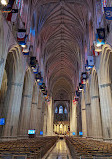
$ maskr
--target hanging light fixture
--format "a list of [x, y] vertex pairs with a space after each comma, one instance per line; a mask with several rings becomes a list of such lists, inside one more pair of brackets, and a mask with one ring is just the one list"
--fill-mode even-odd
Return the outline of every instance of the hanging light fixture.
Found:
[[5, 6], [8, 4], [9, 0], [1, 0], [1, 4]]
[[43, 80], [42, 75], [41, 77], [41, 72], [38, 72], [35, 76], [36, 80], [40, 86], [42, 84]]
[[81, 92], [83, 90], [83, 86], [80, 82], [79, 84], [79, 91]]

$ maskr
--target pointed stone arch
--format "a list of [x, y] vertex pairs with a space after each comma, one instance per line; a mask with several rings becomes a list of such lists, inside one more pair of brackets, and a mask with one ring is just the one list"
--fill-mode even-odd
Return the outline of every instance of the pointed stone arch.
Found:
[[32, 99], [33, 85], [33, 80], [32, 73], [30, 68], [28, 68], [25, 73], [24, 80], [23, 90], [22, 94], [21, 105], [21, 109], [19, 117], [20, 122], [19, 120], [19, 122], [18, 133], [19, 137], [26, 137], [27, 135], [28, 130], [30, 127], [30, 123], [29, 125], [30, 120], [30, 116], [31, 106]]
[[108, 140], [112, 139], [112, 72], [111, 74], [112, 70], [112, 49], [110, 45], [106, 44], [105, 44], [102, 49], [102, 51], [100, 63], [98, 75], [99, 85], [100, 100], [101, 106], [102, 123], [103, 131], [103, 136], [104, 140]]
[[100, 102], [99, 91], [98, 80], [98, 76], [96, 71], [94, 67], [92, 71], [91, 84], [90, 88], [91, 100], [91, 110], [92, 126], [92, 137], [96, 139], [102, 139], [102, 122], [101, 115]]
[[[22, 56], [21, 51], [18, 45], [13, 45], [9, 50], [6, 61], [5, 66], [5, 70], [3, 70], [6, 75], [7, 79], [7, 90], [6, 95], [4, 101], [5, 101], [4, 106], [3, 112], [4, 116], [6, 122], [4, 128], [3, 128], [4, 130], [2, 135], [5, 137], [16, 137], [17, 135], [17, 130], [19, 117], [21, 101], [22, 92], [24, 76], [24, 68], [22, 60]], [[4, 82], [4, 78], [3, 77], [2, 83]]]

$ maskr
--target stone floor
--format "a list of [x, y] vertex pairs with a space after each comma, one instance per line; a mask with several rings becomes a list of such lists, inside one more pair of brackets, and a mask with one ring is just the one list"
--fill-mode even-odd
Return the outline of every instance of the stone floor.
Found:
[[70, 155], [70, 153], [64, 139], [63, 140], [59, 140], [56, 145], [47, 158], [48, 159], [72, 159]]

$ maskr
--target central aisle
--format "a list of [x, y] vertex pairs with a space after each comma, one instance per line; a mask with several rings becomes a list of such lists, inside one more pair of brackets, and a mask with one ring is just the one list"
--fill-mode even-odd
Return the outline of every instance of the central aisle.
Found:
[[63, 140], [59, 140], [56, 144], [56, 145], [47, 158], [48, 159], [72, 159], [70, 155], [70, 153], [64, 139]]

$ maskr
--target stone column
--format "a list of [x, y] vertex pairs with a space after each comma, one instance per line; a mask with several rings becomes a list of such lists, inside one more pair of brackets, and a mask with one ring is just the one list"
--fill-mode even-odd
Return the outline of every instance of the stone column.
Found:
[[44, 120], [43, 131], [43, 135], [46, 135], [46, 123], [47, 125], [46, 118], [46, 111], [44, 114]]
[[23, 83], [11, 83], [10, 86], [9, 97], [6, 99], [8, 99], [6, 107], [8, 107], [8, 112], [5, 126], [4, 131], [4, 135], [2, 135], [6, 138], [7, 136], [8, 138], [10, 137], [15, 138], [13, 137], [17, 137], [17, 133], [19, 118], [20, 109], [21, 103], [21, 99], [22, 93]]
[[47, 106], [48, 110], [47, 113], [48, 111], [47, 116], [47, 135], [50, 136], [53, 134], [53, 127], [52, 114], [52, 97], [50, 97], [50, 102], [48, 104], [48, 108]]
[[91, 114], [91, 103], [86, 103], [86, 115], [87, 129], [87, 137], [91, 137], [92, 135], [91, 136], [92, 127]]
[[28, 131], [30, 128], [30, 123], [29, 125], [30, 121], [30, 116], [31, 106], [32, 98], [32, 94], [23, 94], [22, 105], [22, 110], [20, 118], [20, 125], [19, 130], [20, 128], [19, 132], [19, 136], [20, 136], [24, 137], [28, 135]]
[[43, 131], [44, 123], [44, 113], [42, 109], [41, 118], [41, 127], [40, 131]]
[[75, 101], [74, 103], [72, 99], [72, 106], [71, 113], [70, 124], [70, 128], [71, 136], [74, 131], [77, 136], [77, 104]]
[[3, 22], [3, 16], [1, 10], [0, 12], [0, 87], [1, 89], [2, 80], [4, 72], [4, 63], [5, 61], [3, 57], [3, 53], [4, 43], [4, 35]]
[[32, 103], [31, 110], [31, 116], [30, 114], [31, 119], [30, 124], [30, 129], [35, 129], [36, 130], [37, 129], [38, 119], [37, 117], [38, 109], [37, 107], [38, 103]]
[[92, 125], [92, 137], [96, 139], [102, 139], [102, 133], [101, 118], [100, 109], [99, 96], [92, 96], [91, 99], [91, 111]]
[[86, 114], [86, 108], [84, 94], [84, 90], [82, 90], [81, 104], [81, 108], [82, 120], [82, 128], [83, 136], [86, 137], [87, 137], [87, 127]]
[[103, 136], [104, 140], [112, 140], [112, 101], [111, 97], [112, 99], [111, 94], [111, 83], [106, 83], [108, 84], [102, 84], [99, 86], [100, 98], [101, 110], [102, 122], [103, 132]]
[[42, 121], [41, 120], [42, 112], [42, 108], [39, 108], [38, 106], [37, 110], [38, 108], [37, 113], [37, 122], [38, 120], [37, 129], [37, 135], [40, 135], [41, 127]]

